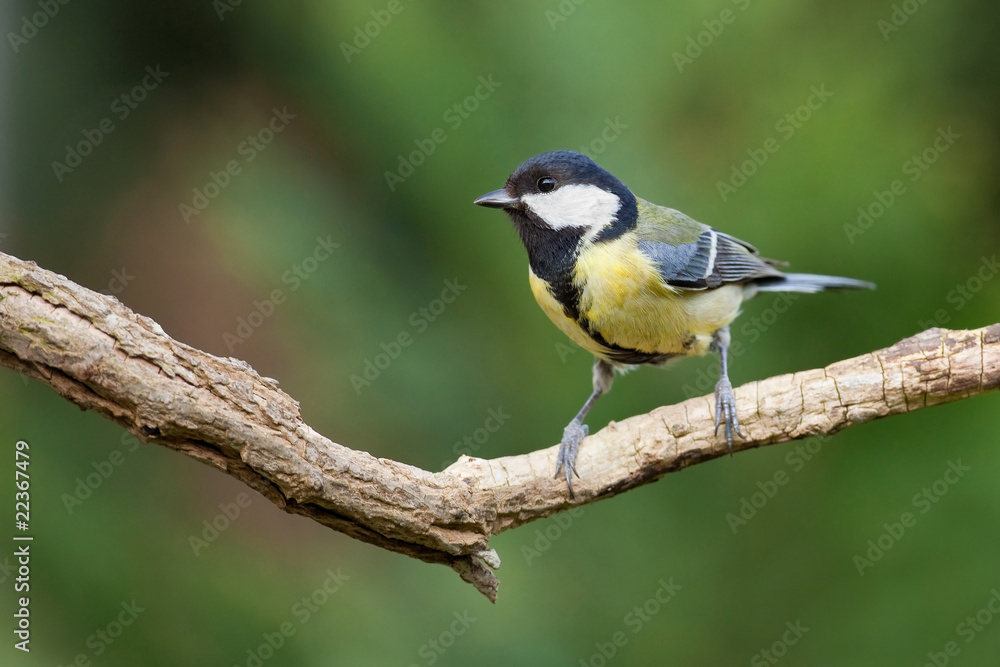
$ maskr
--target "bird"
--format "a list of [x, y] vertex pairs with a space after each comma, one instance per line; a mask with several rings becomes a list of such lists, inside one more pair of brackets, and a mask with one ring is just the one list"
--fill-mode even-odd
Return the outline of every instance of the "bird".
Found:
[[716, 353], [720, 361], [719, 378], [715, 387], [715, 435], [723, 425], [728, 449], [731, 455], [734, 435], [742, 438], [733, 389], [728, 373], [729, 325], [739, 314], [742, 302], [761, 292], [818, 292], [829, 289], [875, 289], [871, 282], [833, 276], [783, 272], [784, 262], [763, 258], [753, 245], [698, 221], [677, 210], [654, 204], [635, 196], [626, 185], [587, 156], [574, 151], [557, 150], [530, 157], [515, 169], [502, 188], [477, 197], [473, 204], [506, 211], [528, 254], [529, 286], [539, 306], [554, 324], [577, 345], [594, 355], [591, 394], [563, 432], [557, 457], [555, 479], [564, 474], [569, 493], [573, 497], [572, 475], [578, 476], [576, 460], [581, 441], [590, 433], [585, 419], [598, 398], [610, 391], [616, 372], [623, 373], [640, 365], [660, 366], [675, 358]]

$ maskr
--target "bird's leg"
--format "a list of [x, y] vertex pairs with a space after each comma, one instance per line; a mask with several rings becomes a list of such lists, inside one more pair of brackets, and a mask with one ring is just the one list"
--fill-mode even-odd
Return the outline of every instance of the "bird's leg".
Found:
[[732, 386], [728, 376], [728, 349], [730, 345], [730, 334], [728, 326], [718, 329], [713, 335], [712, 349], [718, 352], [720, 359], [720, 377], [715, 388], [715, 401], [716, 405], [714, 421], [715, 425], [715, 432], [718, 433], [719, 426], [724, 422], [727, 442], [730, 455], [732, 454], [733, 433], [744, 439], [744, 435], [740, 432], [735, 399]]
[[565, 476], [571, 497], [573, 493], [571, 478], [574, 473], [579, 477], [575, 467], [575, 462], [580, 442], [589, 434], [589, 429], [583, 422], [593, 405], [600, 396], [610, 390], [613, 382], [613, 367], [607, 362], [596, 358], [593, 370], [593, 392], [569, 425], [565, 428], [558, 455], [557, 462], [556, 479], [564, 469]]

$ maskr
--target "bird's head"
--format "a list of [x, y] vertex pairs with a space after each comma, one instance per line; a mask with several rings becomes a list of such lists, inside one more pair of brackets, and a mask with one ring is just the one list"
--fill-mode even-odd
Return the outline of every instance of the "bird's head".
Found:
[[548, 232], [569, 233], [592, 239], [612, 237], [634, 225], [636, 216], [636, 199], [624, 184], [585, 155], [572, 151], [561, 150], [544, 153], [526, 160], [510, 175], [504, 188], [486, 194], [475, 200], [475, 204], [487, 207], [504, 209], [509, 215], [522, 236]]

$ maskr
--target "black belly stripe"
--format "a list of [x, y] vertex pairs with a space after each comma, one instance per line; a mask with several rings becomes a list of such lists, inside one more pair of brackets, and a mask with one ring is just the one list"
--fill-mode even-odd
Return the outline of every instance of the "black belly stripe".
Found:
[[632, 365], [650, 364], [655, 365], [661, 364], [675, 357], [676, 355], [667, 354], [649, 353], [633, 350], [627, 350], [623, 348], [617, 348], [613, 353], [605, 355], [612, 361], [623, 364]]
[[[679, 355], [650, 352], [627, 348], [608, 342], [601, 333], [595, 330], [586, 316], [579, 312], [580, 290], [570, 282], [570, 289], [565, 289], [560, 293], [551, 281], [545, 280], [547, 290], [562, 306], [566, 317], [573, 321], [594, 341], [604, 350], [603, 356], [612, 362], [624, 364], [660, 364]], [[694, 342], [693, 337], [685, 343], [685, 347]]]
[[581, 316], [575, 321], [597, 343], [605, 349], [604, 355], [611, 361], [624, 364], [661, 364], [677, 355], [645, 352], [638, 350], [626, 348], [608, 342], [600, 333], [593, 330], [585, 316]]
[[[566, 317], [573, 321], [604, 349], [603, 356], [614, 363], [627, 364], [660, 364], [677, 355], [647, 352], [626, 348], [610, 343], [598, 332], [593, 330], [590, 322], [580, 311], [582, 291], [574, 282], [574, 271], [579, 252], [584, 230], [572, 227], [554, 230], [533, 219], [533, 214], [516, 210], [509, 212], [528, 253], [530, 269], [535, 276], [545, 282], [548, 291], [561, 306]], [[624, 216], [614, 227], [615, 233], [602, 236], [599, 240], [612, 240], [635, 225], [635, 203], [633, 198], [630, 207], [625, 208], [633, 214]]]
[[579, 310], [579, 305], [582, 294], [580, 289], [573, 282], [571, 276], [560, 276], [555, 283], [549, 283], [549, 287], [553, 296], [563, 307], [564, 313], [568, 318], [579, 321], [581, 317]]
[[535, 276], [547, 283], [549, 292], [562, 306], [567, 317], [575, 321], [579, 315], [580, 290], [574, 283], [574, 270], [584, 230], [571, 227], [556, 230], [548, 227], [529, 213], [518, 211], [509, 211], [511, 217], [528, 253], [529, 265]]

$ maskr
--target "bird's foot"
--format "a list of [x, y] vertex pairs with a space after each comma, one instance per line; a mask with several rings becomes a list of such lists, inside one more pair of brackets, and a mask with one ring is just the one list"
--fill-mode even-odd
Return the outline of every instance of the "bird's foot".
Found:
[[715, 390], [715, 415], [714, 419], [716, 435], [720, 426], [724, 423], [727, 443], [730, 455], [732, 455], [733, 433], [742, 438], [746, 437], [740, 432], [735, 399], [731, 383], [727, 377], [722, 377], [717, 383]]
[[575, 467], [575, 462], [580, 442], [589, 434], [589, 426], [573, 421], [565, 428], [557, 459], [557, 469], [554, 477], [559, 478], [561, 472], [565, 471], [565, 477], [571, 498], [573, 496], [572, 475], [579, 477]]

